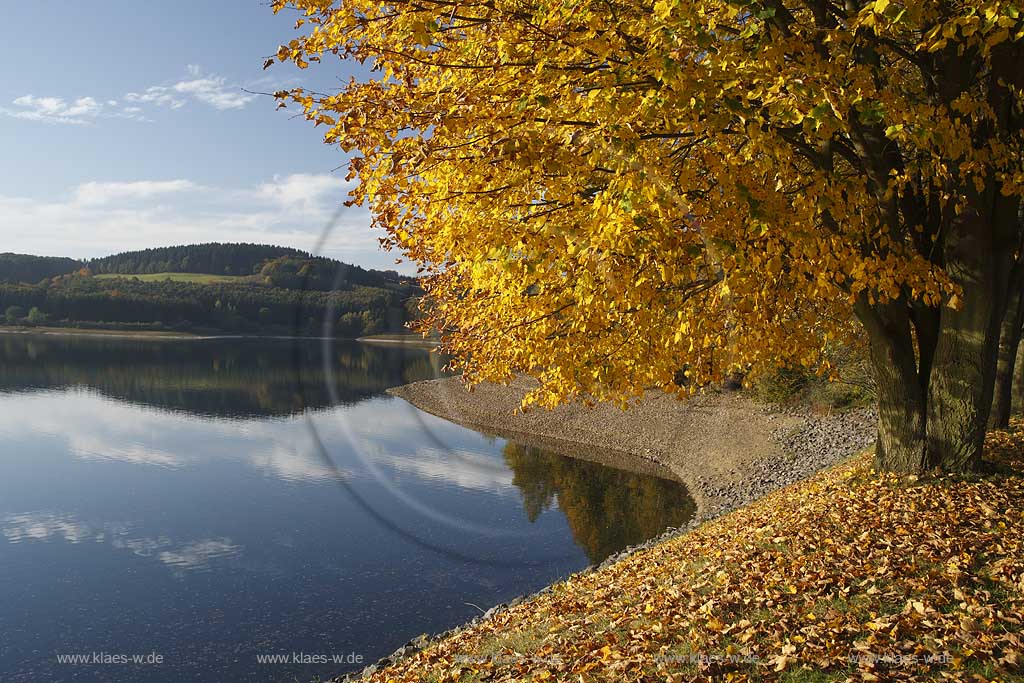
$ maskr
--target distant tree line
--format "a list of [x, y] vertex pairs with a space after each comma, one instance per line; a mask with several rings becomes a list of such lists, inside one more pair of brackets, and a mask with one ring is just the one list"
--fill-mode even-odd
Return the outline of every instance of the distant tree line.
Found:
[[37, 283], [44, 280], [74, 272], [84, 267], [84, 263], [75, 259], [60, 257], [49, 257], [9, 253], [1, 253], [0, 258], [0, 282], [12, 282]]
[[88, 277], [67, 277], [36, 285], [0, 284], [0, 307], [10, 322], [74, 324], [84, 322], [137, 325], [142, 324], [170, 329], [315, 334], [326, 333], [346, 337], [401, 330], [414, 313], [419, 290], [409, 285], [394, 285], [388, 288], [357, 286], [341, 291], [324, 292], [290, 289], [254, 284], [246, 281], [205, 284], [170, 281], [151, 282], [129, 279], [99, 279]]
[[155, 248], [126, 252], [88, 261], [87, 265], [94, 274], [148, 274], [168, 272], [201, 273], [224, 275], [250, 275], [257, 271], [265, 261], [285, 256], [310, 258], [310, 254], [296, 249], [269, 245], [244, 243], [205, 243], [201, 244]]
[[367, 270], [358, 266], [347, 264], [329, 258], [304, 256], [282, 256], [263, 263], [259, 271], [265, 282], [278, 287], [324, 291], [348, 288], [354, 286], [387, 287], [396, 283], [409, 282], [412, 278], [404, 278], [394, 271]]
[[292, 248], [258, 244], [238, 243], [207, 243], [202, 244], [156, 248], [123, 253], [84, 262], [93, 274], [149, 274], [171, 272], [245, 276], [257, 274], [273, 285], [286, 288], [319, 290], [344, 289], [354, 285], [381, 286], [409, 279], [393, 271], [370, 270]]
[[190, 273], [245, 276], [258, 275], [265, 282], [277, 287], [326, 291], [357, 286], [385, 287], [396, 284], [408, 284], [413, 280], [392, 270], [383, 271], [368, 269], [287, 247], [242, 243], [208, 243], [202, 244], [156, 248], [127, 252], [84, 261], [60, 257], [44, 257], [10, 253], [0, 254], [0, 282], [36, 284], [44, 280], [71, 274], [120, 275], [171, 273]]
[[48, 320], [48, 316], [37, 307], [33, 307], [26, 312], [22, 306], [12, 305], [4, 309], [4, 321], [9, 324], [14, 325], [21, 324], [38, 325], [45, 324]]

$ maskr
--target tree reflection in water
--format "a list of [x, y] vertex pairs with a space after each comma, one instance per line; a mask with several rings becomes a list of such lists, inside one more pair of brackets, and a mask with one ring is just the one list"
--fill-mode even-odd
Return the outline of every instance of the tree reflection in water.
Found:
[[504, 449], [504, 460], [514, 473], [513, 483], [520, 490], [528, 518], [533, 521], [556, 502], [567, 518], [575, 540], [585, 551], [592, 562], [596, 563], [621, 550], [656, 536], [668, 527], [680, 527], [691, 519], [695, 512], [695, 503], [681, 483], [649, 475], [638, 474], [509, 442]]
[[[223, 338], [177, 341], [139, 340], [93, 336], [80, 337], [9, 335], [0, 337], [0, 355], [3, 371], [0, 375], [0, 392], [52, 390], [78, 387], [95, 391], [113, 399], [201, 416], [258, 418], [296, 415], [304, 410], [330, 407], [333, 399], [326, 383], [323, 344], [314, 340], [276, 340], [253, 338]], [[411, 347], [372, 347], [350, 341], [337, 341], [330, 346], [330, 363], [336, 386], [334, 396], [344, 405], [382, 394], [389, 387], [438, 376], [443, 359], [427, 350]]]

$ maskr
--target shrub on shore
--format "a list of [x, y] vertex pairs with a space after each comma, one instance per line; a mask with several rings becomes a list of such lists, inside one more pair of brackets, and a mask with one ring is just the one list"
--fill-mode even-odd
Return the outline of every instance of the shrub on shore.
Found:
[[791, 366], [780, 368], [757, 379], [751, 387], [754, 398], [762, 403], [777, 405], [806, 405], [815, 410], [828, 411], [873, 405], [877, 399], [873, 370], [867, 357], [867, 349], [856, 346], [842, 346], [830, 350], [829, 358], [834, 370], [831, 377], [817, 374], [811, 369]]

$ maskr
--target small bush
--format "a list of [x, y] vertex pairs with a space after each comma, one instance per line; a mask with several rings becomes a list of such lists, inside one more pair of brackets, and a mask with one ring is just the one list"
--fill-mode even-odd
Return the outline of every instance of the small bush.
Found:
[[32, 307], [29, 312], [27, 318], [27, 322], [33, 325], [37, 325], [46, 323], [49, 317], [37, 307]]
[[19, 306], [11, 306], [6, 309], [5, 315], [5, 319], [8, 324], [15, 324], [21, 321], [25, 316], [25, 310]]
[[835, 377], [820, 376], [811, 370], [799, 367], [785, 367], [764, 375], [754, 383], [752, 391], [754, 398], [762, 403], [783, 405], [804, 404], [818, 410], [844, 409], [872, 405], [877, 400], [873, 371], [864, 349], [852, 347], [838, 347], [830, 351], [830, 361], [835, 370]]
[[753, 386], [753, 394], [758, 401], [769, 404], [789, 404], [799, 402], [803, 399], [813, 374], [801, 368], [784, 367], [762, 376]]

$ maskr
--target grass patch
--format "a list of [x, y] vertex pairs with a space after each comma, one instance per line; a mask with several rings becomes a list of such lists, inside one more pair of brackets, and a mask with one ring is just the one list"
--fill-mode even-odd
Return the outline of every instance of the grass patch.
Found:
[[538, 650], [548, 635], [549, 624], [545, 621], [525, 625], [520, 629], [515, 629], [496, 634], [496, 637], [485, 642], [471, 654], [465, 656], [487, 658], [499, 658], [503, 655], [514, 653], [527, 654]]
[[830, 683], [834, 681], [843, 681], [847, 679], [850, 674], [846, 671], [834, 672], [830, 673], [806, 667], [783, 672], [779, 679], [783, 683]]

